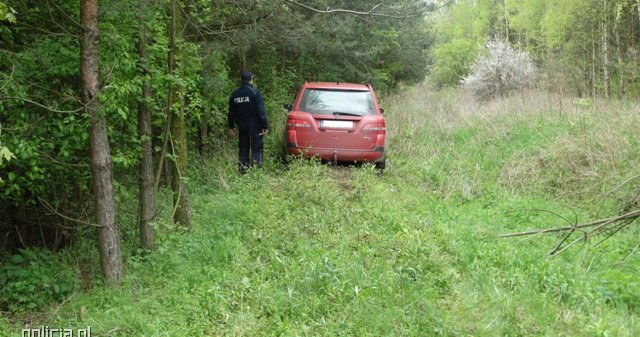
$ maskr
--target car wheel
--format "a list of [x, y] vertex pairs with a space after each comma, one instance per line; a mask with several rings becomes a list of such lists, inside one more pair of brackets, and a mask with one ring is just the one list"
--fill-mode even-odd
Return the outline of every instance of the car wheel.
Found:
[[386, 165], [386, 158], [382, 159], [382, 160], [375, 163], [375, 168], [379, 170], [379, 171], [383, 171], [385, 169]]

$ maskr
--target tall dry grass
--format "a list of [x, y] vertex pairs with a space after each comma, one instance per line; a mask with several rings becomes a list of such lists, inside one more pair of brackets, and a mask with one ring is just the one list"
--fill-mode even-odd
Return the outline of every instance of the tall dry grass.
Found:
[[[565, 93], [529, 90], [483, 103], [475, 100], [462, 90], [454, 89], [437, 91], [423, 84], [386, 98], [383, 103], [387, 109], [389, 163], [406, 177], [408, 171], [417, 169], [429, 189], [436, 189], [446, 196], [457, 195], [469, 198], [477, 194], [479, 185], [496, 183], [502, 193], [529, 191], [550, 193], [556, 196], [586, 197], [599, 195], [626, 179], [638, 175], [640, 160], [638, 155], [640, 116], [640, 104], [637, 99], [582, 99]], [[485, 172], [487, 165], [482, 156], [503, 160], [495, 172]], [[485, 145], [504, 142], [505, 146], [493, 146], [492, 150]], [[460, 141], [459, 134], [468, 134], [468, 139]], [[506, 153], [491, 153], [500, 147]]]

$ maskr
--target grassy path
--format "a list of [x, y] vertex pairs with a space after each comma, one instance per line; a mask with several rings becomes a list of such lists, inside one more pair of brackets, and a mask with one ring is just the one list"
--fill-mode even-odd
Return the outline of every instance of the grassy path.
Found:
[[599, 270], [588, 273], [572, 257], [550, 260], [544, 256], [552, 240], [517, 242], [495, 239], [495, 233], [521, 228], [523, 223], [551, 221], [543, 215], [507, 215], [506, 210], [535, 203], [541, 207], [554, 207], [550, 201], [517, 198], [469, 201], [445, 201], [432, 194], [427, 187], [403, 185], [402, 178], [390, 174], [380, 177], [370, 168], [335, 169], [310, 163], [294, 163], [288, 171], [275, 174], [261, 172], [245, 177], [230, 179], [229, 189], [194, 194], [194, 232], [167, 236], [156, 254], [129, 257], [127, 282], [118, 289], [98, 289], [74, 298], [55, 318], [61, 325], [92, 326], [96, 335], [141, 336], [188, 336], [192, 335], [265, 336], [323, 335], [348, 336], [597, 336], [612, 330], [616, 336], [634, 336], [639, 330], [635, 309], [638, 285], [601, 282], [601, 278], [631, 277], [633, 270]]

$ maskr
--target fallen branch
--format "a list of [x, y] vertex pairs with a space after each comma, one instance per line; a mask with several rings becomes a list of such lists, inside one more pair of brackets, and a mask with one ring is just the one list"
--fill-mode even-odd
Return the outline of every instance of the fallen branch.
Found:
[[[561, 239], [549, 253], [552, 256], [557, 256], [571, 247], [581, 242], [588, 244], [592, 238], [604, 236], [596, 245], [598, 245], [605, 241], [640, 218], [640, 210], [636, 210], [620, 215], [581, 224], [576, 223], [571, 223], [568, 219], [554, 212], [543, 210], [537, 210], [551, 213], [557, 215], [565, 221], [571, 224], [568, 226], [563, 226], [534, 230], [503, 234], [497, 236], [503, 238], [539, 235], [551, 233], [564, 233]], [[567, 243], [568, 239], [572, 237], [577, 232], [579, 232], [579, 237]], [[633, 250], [630, 255], [637, 251], [638, 245]]]
[[626, 220], [631, 219], [635, 220], [640, 217], [640, 210], [636, 210], [619, 216], [598, 220], [583, 224], [579, 224], [572, 226], [565, 226], [543, 229], [512, 233], [502, 234], [497, 237], [504, 238], [530, 235], [543, 234], [553, 232], [557, 232], [568, 231], [572, 229], [578, 229], [591, 227], [601, 225], [607, 225], [622, 220]]

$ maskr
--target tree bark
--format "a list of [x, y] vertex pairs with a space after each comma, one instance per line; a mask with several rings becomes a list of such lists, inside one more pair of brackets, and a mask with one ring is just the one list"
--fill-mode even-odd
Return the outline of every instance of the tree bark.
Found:
[[[177, 94], [176, 85], [172, 83], [169, 97], [177, 98], [180, 103], [180, 109], [174, 109], [170, 104], [169, 111], [171, 120], [170, 141], [173, 157], [170, 164], [171, 172], [171, 183], [173, 194], [174, 211], [173, 216], [174, 222], [190, 229], [190, 208], [188, 198], [187, 187], [185, 178], [187, 173], [187, 152], [186, 129], [184, 111], [184, 99], [181, 95]], [[171, 74], [175, 74], [175, 57], [178, 50], [176, 43], [178, 28], [178, 14], [176, 0], [171, 0], [171, 23], [169, 41], [169, 70]]]
[[246, 57], [245, 47], [243, 46], [240, 51], [241, 55], [240, 56], [240, 63], [241, 61], [240, 68], [241, 72], [243, 72], [247, 70]]
[[[138, 133], [141, 140], [142, 148], [142, 156], [140, 166], [140, 175], [139, 179], [140, 189], [140, 200], [139, 219], [140, 241], [141, 246], [145, 249], [152, 249], [154, 240], [154, 230], [151, 224], [155, 211], [154, 181], [153, 170], [152, 137], [152, 128], [151, 113], [148, 104], [151, 94], [151, 90], [147, 79], [149, 72], [148, 67], [146, 47], [147, 39], [147, 31], [143, 14], [139, 14], [139, 30], [140, 35], [138, 43], [139, 67], [143, 78], [142, 85], [142, 97], [138, 105]], [[139, 10], [145, 8], [144, 0], [139, 0]]]
[[80, 22], [82, 27], [81, 44], [80, 74], [85, 108], [91, 116], [89, 135], [89, 141], [90, 163], [92, 175], [92, 186], [98, 231], [98, 242], [100, 254], [101, 268], [107, 283], [116, 284], [123, 276], [124, 272], [121, 253], [120, 235], [117, 222], [113, 188], [112, 167], [106, 122], [98, 97], [97, 99], [99, 84], [99, 49], [98, 0], [80, 0]]

